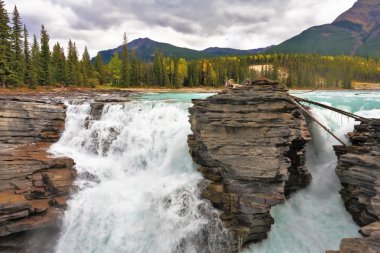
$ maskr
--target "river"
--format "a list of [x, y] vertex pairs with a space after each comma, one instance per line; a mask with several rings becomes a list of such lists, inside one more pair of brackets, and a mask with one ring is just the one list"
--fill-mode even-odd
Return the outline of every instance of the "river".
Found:
[[[68, 202], [68, 208], [62, 220], [62, 230], [55, 250], [57, 253], [104, 252], [152, 253], [183, 252], [221, 252], [226, 243], [225, 234], [215, 212], [206, 201], [199, 199], [198, 185], [201, 178], [188, 152], [187, 135], [191, 133], [188, 121], [188, 110], [192, 98], [204, 98], [212, 94], [169, 93], [165, 94], [149, 94], [135, 98], [131, 103], [106, 105], [98, 119], [88, 120], [90, 113], [90, 103], [68, 103], [65, 131], [59, 141], [51, 147], [51, 152], [57, 156], [67, 156], [74, 159], [79, 176], [76, 181], [77, 190]], [[287, 202], [272, 209], [275, 222], [267, 240], [260, 244], [252, 245], [246, 252], [264, 252], [268, 253], [289, 252], [323, 252], [327, 249], [337, 249], [342, 238], [358, 236], [358, 229], [345, 209], [338, 193], [340, 186], [334, 170], [337, 161], [331, 146], [336, 142], [318, 127], [312, 124], [311, 131], [313, 139], [307, 146], [307, 165], [313, 176], [312, 184], [305, 189], [294, 194]], [[293, 92], [299, 95], [368, 117], [380, 117], [380, 92], [319, 92], [307, 93]], [[354, 122], [337, 114], [318, 108], [312, 108], [313, 114], [331, 128], [335, 133], [343, 138], [345, 133], [353, 129]]]

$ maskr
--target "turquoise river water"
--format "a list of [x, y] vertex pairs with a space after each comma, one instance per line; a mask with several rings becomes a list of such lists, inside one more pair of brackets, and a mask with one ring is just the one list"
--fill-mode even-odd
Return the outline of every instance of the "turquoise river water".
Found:
[[[62, 230], [55, 252], [62, 253], [101, 253], [105, 252], [112, 253], [124, 252], [128, 253], [213, 252], [223, 252], [224, 232], [215, 212], [206, 201], [199, 199], [198, 184], [201, 178], [188, 152], [187, 135], [191, 133], [188, 118], [188, 109], [191, 105], [191, 98], [204, 98], [213, 94], [176, 93], [137, 95], [132, 102], [121, 105], [106, 105], [100, 118], [86, 125], [90, 112], [90, 104], [67, 103], [68, 107], [65, 131], [59, 141], [51, 147], [51, 152], [58, 156], [64, 155], [74, 159], [79, 176], [76, 182], [78, 189], [68, 203], [69, 207], [62, 220]], [[338, 193], [340, 186], [334, 171], [337, 161], [331, 146], [337, 142], [315, 125], [311, 124], [312, 141], [307, 144], [307, 165], [313, 176], [313, 180], [310, 186], [296, 193], [284, 204], [276, 206], [272, 211], [275, 222], [267, 240], [249, 247], [244, 253], [279, 253], [283, 252], [302, 253], [321, 253], [328, 249], [338, 249], [341, 238], [359, 236], [358, 229], [345, 209]], [[294, 90], [294, 94], [368, 117], [380, 117], [380, 92], [349, 91], [301, 93]], [[339, 136], [345, 139], [344, 134], [353, 129], [354, 121], [317, 107], [312, 107], [312, 113]], [[203, 234], [211, 234], [205, 241]]]

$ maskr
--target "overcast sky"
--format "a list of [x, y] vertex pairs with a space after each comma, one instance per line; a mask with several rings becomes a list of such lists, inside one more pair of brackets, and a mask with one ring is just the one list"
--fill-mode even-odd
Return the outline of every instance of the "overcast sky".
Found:
[[123, 31], [127, 32], [130, 41], [140, 37], [148, 37], [157, 41], [170, 43], [179, 46], [197, 49], [202, 49], [215, 46], [248, 49], [263, 47], [279, 43], [297, 34], [311, 26], [330, 23], [341, 13], [348, 9], [354, 4], [355, 0], [210, 0], [4, 0], [9, 13], [16, 4], [23, 19], [31, 33], [39, 33], [40, 25], [44, 24], [50, 35], [53, 44], [58, 41], [66, 46], [68, 39], [72, 38], [77, 44], [81, 52], [86, 44], [93, 56], [100, 50], [113, 48], [121, 44]]

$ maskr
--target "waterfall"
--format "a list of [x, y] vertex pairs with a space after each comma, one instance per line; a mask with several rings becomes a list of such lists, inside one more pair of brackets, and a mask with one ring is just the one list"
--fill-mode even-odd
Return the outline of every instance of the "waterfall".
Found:
[[[339, 193], [341, 188], [339, 180], [335, 173], [337, 160], [332, 145], [340, 145], [335, 139], [315, 123], [310, 122], [309, 127], [313, 139], [307, 144], [307, 167], [313, 178], [310, 186], [294, 194], [284, 204], [272, 208], [271, 212], [275, 222], [266, 240], [256, 245], [252, 245], [243, 253], [301, 253], [305, 252], [312, 253], [321, 253], [327, 250], [339, 249], [341, 239], [345, 238], [360, 237], [358, 232], [359, 227], [354, 223], [350, 214], [346, 211]], [[373, 93], [357, 94], [353, 92], [314, 92], [302, 96], [313, 100], [370, 118], [380, 118], [380, 112], [379, 93]], [[353, 130], [355, 124], [354, 120], [322, 108], [312, 107], [311, 113], [321, 122], [330, 129], [340, 138], [347, 141], [345, 134]]]
[[[196, 169], [188, 152], [187, 136], [190, 132], [187, 108], [191, 105], [188, 98], [203, 97], [208, 95], [179, 94], [149, 95], [142, 100], [121, 104], [106, 104], [100, 115], [92, 115], [90, 103], [68, 104], [65, 130], [58, 143], [52, 145], [51, 152], [58, 156], [67, 156], [74, 159], [78, 173], [76, 182], [77, 190], [73, 193], [62, 221], [62, 230], [56, 248], [57, 253], [117, 252], [138, 253], [158, 253], [179, 252], [183, 253], [224, 252], [229, 242], [216, 214], [208, 203], [199, 198], [199, 185], [202, 179]], [[321, 253], [328, 249], [337, 249], [342, 238], [359, 236], [358, 229], [345, 209], [339, 195], [340, 183], [335, 174], [336, 157], [331, 146], [338, 143], [318, 126], [311, 123], [310, 129], [313, 139], [307, 146], [307, 165], [314, 178], [310, 186], [294, 194], [285, 204], [277, 206], [271, 211], [275, 221], [268, 239], [245, 250], [254, 253], [300, 252]], [[311, 99], [332, 105], [366, 117], [380, 117], [379, 93], [361, 94], [338, 92], [314, 92], [306, 95]], [[320, 108], [313, 108], [312, 113], [344, 140], [344, 134], [353, 129], [354, 121]]]
[[211, 210], [210, 205], [198, 197], [199, 183], [202, 177], [197, 172], [188, 151], [187, 136], [190, 132], [187, 109], [190, 104], [159, 101], [137, 101], [129, 103], [105, 105], [98, 121], [90, 118], [91, 105], [87, 103], [79, 105], [68, 104], [66, 126], [60, 141], [52, 146], [51, 152], [57, 155], [65, 155], [74, 159], [79, 174], [76, 184], [78, 189], [69, 201], [63, 220], [63, 227], [56, 249], [56, 253], [79, 252], [129, 252], [134, 253], [165, 252], [218, 252], [224, 243], [224, 232], [218, 220], [218, 214]]

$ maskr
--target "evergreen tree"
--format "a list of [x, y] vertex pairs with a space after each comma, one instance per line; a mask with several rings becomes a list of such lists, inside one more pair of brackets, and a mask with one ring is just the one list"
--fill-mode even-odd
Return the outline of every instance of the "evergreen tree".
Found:
[[108, 66], [110, 71], [112, 82], [112, 84], [118, 86], [120, 85], [121, 73], [120, 74], [121, 70], [122, 62], [119, 58], [119, 56], [117, 52], [115, 52], [113, 57], [109, 63]]
[[80, 85], [79, 70], [78, 55], [76, 45], [70, 38], [68, 45], [68, 54], [67, 65], [67, 69], [68, 77], [67, 75], [68, 80], [67, 80], [69, 85]]
[[126, 87], [129, 86], [129, 68], [128, 49], [128, 41], [126, 33], [124, 33], [123, 36], [122, 54], [121, 57], [122, 64], [121, 71], [121, 82], [122, 86]]
[[33, 77], [32, 75], [34, 71], [35, 73], [34, 67], [32, 63], [31, 54], [29, 46], [28, 38], [29, 36], [26, 26], [24, 25], [23, 33], [24, 41], [24, 67], [25, 65], [24, 74], [24, 83], [29, 86], [28, 87], [33, 88], [37, 85], [37, 81], [35, 78], [33, 81]]
[[40, 70], [39, 72], [40, 64], [40, 48], [37, 39], [36, 35], [35, 34], [33, 38], [33, 43], [31, 53], [31, 60], [30, 77], [30, 81], [29, 86], [33, 87], [37, 86], [39, 78], [39, 76]]
[[86, 85], [90, 84], [89, 83], [89, 79], [92, 79], [93, 75], [93, 68], [91, 62], [90, 55], [89, 55], [87, 47], [86, 46], [84, 52], [82, 56], [82, 61], [81, 63], [82, 67], [83, 83]]
[[138, 57], [137, 73], [137, 84], [140, 85], [141, 85], [143, 77], [143, 63], [141, 57]]
[[178, 88], [182, 85], [180, 83], [179, 66], [179, 61], [180, 60], [176, 59], [175, 58], [174, 63], [173, 78], [172, 85], [174, 88]]
[[66, 81], [66, 60], [64, 52], [60, 44], [56, 43], [53, 48], [53, 51], [51, 61], [52, 77], [52, 81], [53, 83], [64, 84]]
[[14, 81], [16, 85], [22, 84], [24, 81], [24, 67], [25, 69], [24, 62], [23, 51], [22, 47], [23, 43], [22, 38], [23, 37], [22, 32], [22, 24], [19, 12], [18, 11], [16, 5], [13, 12], [13, 16], [12, 20], [13, 26], [11, 32], [11, 62], [10, 66], [12, 71], [14, 75]]
[[50, 67], [51, 55], [50, 51], [49, 42], [50, 39], [48, 34], [43, 24], [41, 27], [41, 41], [40, 62], [40, 66], [39, 83], [42, 85], [49, 85], [51, 82], [51, 71]]
[[106, 73], [105, 66], [103, 62], [103, 60], [101, 54], [98, 53], [96, 57], [96, 58], [94, 66], [95, 71], [94, 76], [99, 80], [100, 84], [105, 84], [106, 82]]
[[131, 85], [136, 86], [138, 83], [138, 69], [135, 49], [133, 47], [131, 54], [131, 60], [130, 77], [130, 81]]
[[159, 55], [160, 60], [161, 70], [162, 71], [161, 76], [162, 80], [161, 81], [161, 86], [167, 86], [171, 83], [170, 82], [167, 69], [167, 62], [165, 60], [162, 52], [160, 52], [160, 57]]
[[10, 39], [10, 36], [9, 17], [7, 12], [5, 8], [4, 0], [0, 0], [0, 84], [4, 87], [6, 87], [9, 80], [12, 74], [11, 69], [9, 65]]
[[154, 84], [157, 85], [162, 85], [162, 81], [163, 79], [161, 75], [162, 75], [162, 66], [161, 62], [160, 55], [159, 51], [156, 48], [154, 59], [153, 65], [154, 79]]

